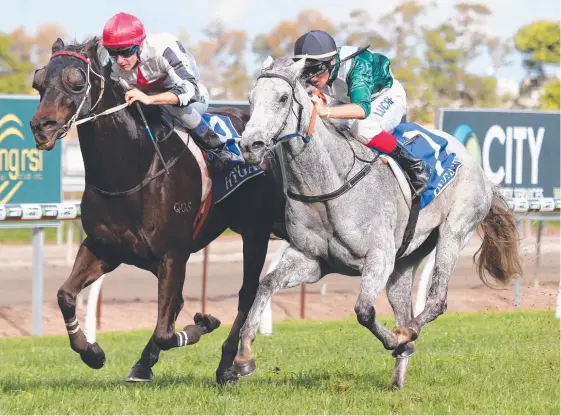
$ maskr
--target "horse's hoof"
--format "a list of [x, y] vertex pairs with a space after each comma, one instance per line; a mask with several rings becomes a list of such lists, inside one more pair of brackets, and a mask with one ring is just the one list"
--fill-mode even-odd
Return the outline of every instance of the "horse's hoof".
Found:
[[240, 376], [245, 377], [250, 375], [254, 373], [256, 369], [255, 359], [252, 357], [248, 359], [234, 359], [234, 369]]
[[126, 380], [128, 382], [151, 382], [153, 377], [153, 373], [151, 368], [142, 366], [137, 364], [131, 368], [131, 370]]
[[401, 390], [404, 386], [399, 384], [400, 383], [394, 382], [389, 386], [389, 391], [397, 391]]
[[216, 383], [221, 386], [229, 384], [233, 384], [237, 382], [239, 379], [239, 375], [236, 370], [232, 367], [227, 369], [224, 373], [218, 374], [217, 372], [216, 377]]
[[416, 340], [418, 338], [418, 334], [411, 328], [401, 327], [396, 327], [393, 331], [397, 338], [398, 343], [399, 345], [403, 345]]
[[86, 350], [80, 354], [81, 360], [91, 368], [95, 369], [99, 369], [103, 367], [105, 363], [105, 354], [102, 348], [96, 343], [93, 344], [89, 344]]
[[414, 342], [410, 342], [408, 343], [399, 345], [396, 349], [392, 351], [392, 356], [395, 358], [408, 358], [412, 356], [415, 352], [415, 347]]
[[218, 328], [221, 324], [220, 320], [208, 314], [196, 313], [194, 317], [194, 321], [197, 326], [203, 328], [204, 332], [208, 334], [209, 333]]

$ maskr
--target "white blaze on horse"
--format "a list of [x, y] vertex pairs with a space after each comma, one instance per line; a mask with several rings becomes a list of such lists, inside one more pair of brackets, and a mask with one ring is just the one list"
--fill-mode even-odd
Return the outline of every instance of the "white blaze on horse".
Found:
[[[409, 358], [422, 328], [446, 310], [448, 283], [461, 251], [479, 225], [483, 239], [477, 262], [478, 274], [487, 285], [486, 273], [500, 283], [506, 283], [521, 272], [515, 221], [506, 203], [488, 179], [480, 166], [459, 142], [442, 132], [430, 131], [447, 143], [446, 152], [455, 154], [454, 180], [433, 190], [430, 204], [423, 204], [413, 228], [409, 227], [411, 206], [419, 205], [407, 197], [388, 164], [382, 163], [371, 150], [351, 138], [346, 137], [316, 115], [307, 93], [299, 78], [305, 59], [295, 63], [285, 58], [270, 63], [263, 71], [250, 95], [251, 117], [242, 136], [241, 145], [246, 161], [259, 165], [278, 144], [284, 155], [283, 168], [288, 199], [285, 216], [291, 243], [276, 269], [261, 281], [256, 298], [241, 333], [241, 347], [235, 362], [237, 370], [241, 375], [250, 375], [256, 368], [251, 349], [262, 312], [268, 300], [280, 289], [316, 282], [329, 273], [361, 276], [360, 292], [355, 307], [358, 321], [372, 332], [396, 358], [392, 387], [403, 388]], [[412, 288], [414, 273], [421, 260], [436, 247], [436, 261], [425, 309], [416, 317], [412, 310]], [[385, 287], [395, 315], [395, 328], [391, 331], [376, 319], [375, 299]], [[438, 165], [443, 156], [435, 154], [434, 175], [446, 173]], [[417, 125], [419, 132], [428, 131]]]

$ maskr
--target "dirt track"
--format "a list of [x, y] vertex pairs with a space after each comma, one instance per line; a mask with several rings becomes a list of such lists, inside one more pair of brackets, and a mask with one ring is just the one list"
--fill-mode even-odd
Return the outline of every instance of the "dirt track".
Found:
[[[101, 327], [103, 331], [154, 328], [157, 312], [157, 281], [150, 273], [128, 266], [122, 266], [106, 278], [103, 288], [102, 318]], [[29, 335], [31, 328], [31, 253], [29, 247], [0, 246], [0, 337], [21, 336]], [[240, 260], [241, 242], [237, 237], [221, 238], [211, 245], [211, 262], [208, 269], [209, 274], [207, 311], [227, 323], [233, 321], [237, 306], [237, 293], [241, 284], [242, 264]], [[558, 235], [551, 235], [543, 240], [540, 262], [539, 287], [534, 287], [536, 264], [535, 239], [522, 240], [522, 251], [525, 269], [525, 276], [521, 285], [521, 309], [555, 309], [559, 284], [560, 259]], [[448, 313], [474, 311], [514, 310], [513, 301], [513, 289], [495, 291], [484, 287], [477, 277], [470, 257], [478, 246], [478, 242], [475, 238], [463, 252], [449, 286]], [[316, 284], [307, 287], [306, 306], [306, 319], [331, 319], [352, 315], [359, 287], [359, 279], [337, 275], [329, 275]], [[72, 270], [64, 261], [64, 248], [49, 245], [46, 249], [44, 323], [44, 334], [64, 334], [65, 330], [56, 301], [56, 291]], [[178, 319], [178, 326], [190, 322], [193, 314], [201, 309], [201, 279], [202, 271], [201, 254], [196, 254], [188, 265], [184, 290], [185, 306]], [[277, 293], [273, 299], [273, 316], [275, 320], [298, 319], [300, 312], [300, 293], [298, 288]], [[390, 314], [391, 310], [384, 293], [379, 297], [376, 307], [379, 314]], [[272, 242], [269, 252], [271, 257], [278, 246], [278, 242]], [[320, 287], [326, 283], [327, 294], [320, 294]], [[84, 293], [87, 299], [87, 289]]]

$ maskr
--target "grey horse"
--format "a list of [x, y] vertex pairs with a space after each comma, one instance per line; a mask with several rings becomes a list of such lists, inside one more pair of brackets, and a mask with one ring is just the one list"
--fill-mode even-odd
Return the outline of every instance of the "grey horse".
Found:
[[[283, 169], [288, 199], [285, 216], [291, 242], [276, 269], [261, 280], [256, 298], [241, 332], [240, 349], [235, 361], [237, 371], [243, 376], [255, 372], [255, 360], [251, 350], [262, 312], [267, 302], [278, 290], [317, 281], [327, 274], [336, 273], [361, 277], [360, 292], [355, 307], [358, 322], [370, 330], [396, 358], [391, 387], [403, 388], [409, 358], [414, 351], [414, 343], [423, 327], [443, 313], [447, 307], [447, 287], [460, 252], [479, 225], [483, 241], [476, 260], [479, 277], [488, 286], [487, 274], [503, 285], [521, 273], [521, 269], [515, 220], [504, 200], [487, 178], [483, 170], [460, 143], [451, 138], [448, 149], [456, 154], [463, 163], [454, 181], [429, 205], [421, 210], [413, 236], [405, 252], [396, 257], [403, 240], [410, 211], [410, 205], [388, 165], [374, 159], [374, 154], [363, 145], [341, 134], [331, 125], [312, 115], [313, 108], [304, 85], [298, 80], [305, 60], [294, 63], [290, 59], [281, 58], [264, 68], [250, 94], [251, 116], [241, 141], [244, 157], [249, 163], [260, 164], [277, 145], [281, 147], [284, 157]], [[417, 316], [412, 315], [412, 287], [415, 271], [421, 260], [436, 247], [436, 261], [425, 309]], [[376, 319], [375, 300], [384, 287], [395, 315], [395, 329], [389, 330]], [[299, 196], [332, 195], [316, 201], [302, 201]], [[317, 120], [314, 132], [307, 139], [305, 132], [313, 119]]]

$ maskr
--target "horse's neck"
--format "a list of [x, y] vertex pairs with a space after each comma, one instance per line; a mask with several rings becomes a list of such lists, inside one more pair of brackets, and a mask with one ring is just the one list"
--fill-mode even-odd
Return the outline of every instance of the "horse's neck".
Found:
[[[113, 115], [103, 116], [92, 122], [87, 122], [78, 127], [80, 145], [86, 173], [86, 183], [90, 184], [107, 191], [120, 191], [132, 188], [140, 183], [149, 170], [154, 158], [154, 150], [139, 124], [135, 125], [133, 120], [121, 113], [124, 109]], [[112, 95], [112, 91], [106, 91], [96, 110], [99, 113], [118, 104]], [[93, 95], [95, 101], [98, 95]]]
[[[313, 195], [325, 194], [333, 191], [345, 183], [347, 175], [353, 167], [353, 157], [348, 144], [329, 130], [325, 126], [318, 118], [315, 129], [310, 142], [306, 144], [302, 140], [293, 139], [284, 143], [287, 185], [290, 190], [298, 194]], [[304, 117], [309, 120], [311, 111], [305, 111]]]

